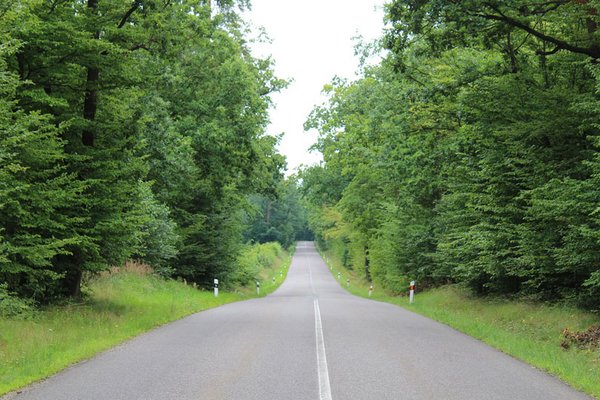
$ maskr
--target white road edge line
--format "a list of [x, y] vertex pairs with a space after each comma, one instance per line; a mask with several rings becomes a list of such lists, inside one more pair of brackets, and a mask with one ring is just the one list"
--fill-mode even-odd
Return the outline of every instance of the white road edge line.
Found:
[[316, 337], [317, 366], [319, 386], [319, 396], [320, 400], [332, 400], [326, 355], [320, 309], [318, 299], [314, 298], [315, 323]]

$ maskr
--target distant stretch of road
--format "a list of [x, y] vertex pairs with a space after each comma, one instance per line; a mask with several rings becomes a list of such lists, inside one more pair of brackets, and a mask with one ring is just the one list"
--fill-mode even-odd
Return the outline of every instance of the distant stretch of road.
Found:
[[165, 400], [169, 399], [310, 400], [390, 399], [433, 400], [505, 400], [509, 399], [546, 400], [591, 399], [550, 376], [514, 359], [448, 327], [395, 306], [355, 297], [346, 292], [339, 286], [310, 242], [301, 242], [298, 246], [287, 279], [275, 293], [265, 298], [231, 304], [196, 314], [150, 332], [17, 393], [10, 394], [2, 399], [77, 400]]

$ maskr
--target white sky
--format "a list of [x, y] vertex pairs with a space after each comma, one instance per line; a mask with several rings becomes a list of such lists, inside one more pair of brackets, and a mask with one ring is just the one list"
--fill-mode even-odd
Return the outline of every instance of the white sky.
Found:
[[287, 157], [288, 174], [293, 173], [302, 164], [307, 165], [318, 163], [321, 158], [318, 152], [309, 153], [308, 148], [316, 141], [317, 131], [304, 132], [303, 125], [315, 105], [322, 103], [324, 99], [320, 94], [322, 88], [336, 76], [353, 79], [358, 69], [359, 59], [354, 54], [355, 41], [351, 38], [361, 35], [367, 43], [380, 37], [383, 30], [383, 0], [252, 0], [252, 10], [246, 14], [246, 19], [256, 27], [263, 27], [273, 43], [252, 46], [255, 56], [262, 57], [271, 55], [275, 62], [275, 70], [278, 77], [294, 80], [287, 88], [272, 97], [277, 107], [271, 111], [271, 124], [268, 129], [269, 134], [285, 133], [279, 148], [280, 152]]

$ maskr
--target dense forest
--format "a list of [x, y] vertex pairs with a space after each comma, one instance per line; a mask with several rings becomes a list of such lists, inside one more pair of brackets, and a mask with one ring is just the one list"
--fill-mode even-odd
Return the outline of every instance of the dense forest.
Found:
[[[287, 85], [274, 75], [272, 60], [253, 57], [241, 13], [250, 4], [245, 0], [0, 0], [0, 296], [17, 296], [43, 303], [80, 294], [82, 278], [134, 258], [151, 264], [157, 272], [207, 286], [214, 277], [234, 285], [243, 277], [236, 259], [246, 243], [278, 241], [285, 247], [315, 234], [320, 246], [334, 248], [347, 266], [390, 291], [403, 292], [412, 278], [422, 287], [453, 283], [465, 284], [478, 294], [517, 295], [540, 300], [565, 300], [596, 311], [600, 305], [600, 66], [599, 2], [590, 0], [516, 1], [393, 0], [386, 5], [387, 30], [374, 49], [385, 55], [377, 65], [365, 65], [358, 81], [335, 79], [325, 87], [326, 103], [315, 108], [305, 126], [321, 132], [315, 148], [323, 154], [323, 164], [304, 168], [297, 177], [284, 178], [285, 158], [275, 150], [279, 139], [265, 134], [272, 94]], [[368, 57], [371, 46], [359, 49]]]
[[[227, 285], [237, 284], [236, 256], [246, 241], [268, 239], [290, 245], [296, 228], [303, 229], [302, 215], [289, 223], [278, 221], [269, 238], [255, 237], [252, 231], [264, 215], [263, 202], [278, 211], [299, 198], [296, 180], [284, 180], [285, 158], [276, 151], [277, 138], [265, 135], [271, 94], [286, 86], [286, 82], [275, 77], [271, 60], [254, 58], [249, 51], [246, 26], [240, 16], [248, 2], [241, 0], [134, 0], [0, 0], [0, 297], [14, 295], [43, 303], [80, 294], [82, 277], [123, 264], [128, 258], [149, 262], [158, 272], [207, 286], [216, 277]], [[279, 211], [269, 214], [263, 226], [268, 226], [272, 215], [281, 217]], [[296, 208], [287, 215], [300, 213]]]
[[379, 45], [386, 50], [379, 65], [365, 66], [360, 79], [352, 82], [336, 78], [325, 90], [328, 100], [314, 110], [305, 126], [321, 132], [316, 147], [324, 156], [322, 165], [305, 168], [301, 174], [304, 196], [309, 205], [309, 221], [321, 246], [334, 248], [347, 266], [361, 272], [368, 279], [392, 291], [403, 292], [412, 278], [422, 287], [461, 282], [480, 295], [517, 295], [539, 300], [563, 300], [595, 311], [600, 307], [600, 118], [600, 59], [599, 2], [590, 0], [493, 0], [489, 1], [393, 0], [386, 7], [387, 28]]

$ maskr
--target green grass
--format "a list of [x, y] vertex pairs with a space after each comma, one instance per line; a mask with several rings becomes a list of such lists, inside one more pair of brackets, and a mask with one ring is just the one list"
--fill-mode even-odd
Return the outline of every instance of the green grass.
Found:
[[[256, 297], [254, 285], [238, 288], [232, 292], [221, 291], [216, 299], [211, 291], [202, 291], [180, 282], [163, 279], [137, 271], [125, 270], [95, 279], [90, 285], [91, 295], [84, 303], [58, 307], [36, 312], [29, 319], [0, 318], [0, 395], [51, 375], [74, 363], [90, 357], [148, 330], [196, 312], [233, 302]], [[260, 276], [266, 278], [261, 289], [261, 297], [275, 290], [284, 280], [290, 264], [290, 255], [286, 251], [268, 267], [260, 271]], [[275, 283], [270, 279], [275, 276]]]
[[[456, 286], [449, 286], [418, 293], [418, 285], [414, 304], [408, 305], [408, 296], [393, 296], [383, 292], [375, 287], [371, 299], [395, 304], [443, 323], [480, 340], [516, 358], [520, 359], [557, 377], [577, 389], [600, 399], [600, 348], [595, 351], [572, 348], [566, 351], [560, 346], [563, 329], [583, 330], [600, 322], [600, 318], [596, 315], [567, 307], [555, 306], [502, 299], [482, 299], [471, 296], [469, 292]], [[341, 266], [341, 262], [326, 251], [324, 256], [335, 278], [341, 272], [340, 284], [350, 292], [358, 296], [367, 297], [369, 284], [364, 280]], [[350, 278], [350, 289], [345, 283]]]

